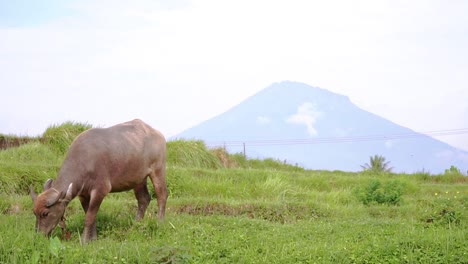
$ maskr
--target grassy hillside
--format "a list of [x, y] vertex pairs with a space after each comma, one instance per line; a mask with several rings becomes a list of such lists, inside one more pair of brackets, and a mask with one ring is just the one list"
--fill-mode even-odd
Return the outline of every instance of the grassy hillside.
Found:
[[[33, 205], [26, 189], [32, 183], [39, 189], [47, 178], [55, 178], [66, 151], [53, 145], [64, 141], [55, 139], [47, 143], [34, 142], [0, 152], [0, 263], [468, 263], [467, 228], [468, 178], [449, 171], [443, 175], [430, 175], [426, 173], [411, 175], [309, 171], [274, 160], [250, 160], [240, 155], [229, 154], [221, 149], [208, 150], [201, 141], [168, 141], [168, 170], [167, 179], [170, 192], [166, 221], [159, 223], [156, 219], [156, 200], [152, 202], [143, 221], [135, 222], [136, 201], [132, 192], [111, 194], [105, 200], [98, 215], [97, 223], [99, 240], [83, 246], [79, 242], [84, 216], [79, 201], [73, 199], [67, 210], [67, 227], [70, 234], [63, 237], [57, 229], [49, 240], [34, 232], [34, 217], [31, 211]], [[73, 123], [81, 128], [65, 134], [70, 140], [87, 125]]]

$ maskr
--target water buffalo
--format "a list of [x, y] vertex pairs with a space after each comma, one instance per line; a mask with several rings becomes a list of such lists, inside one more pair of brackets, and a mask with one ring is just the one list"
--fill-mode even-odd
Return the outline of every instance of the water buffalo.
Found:
[[119, 192], [133, 189], [138, 203], [136, 218], [142, 219], [151, 199], [147, 186], [147, 178], [151, 178], [156, 194], [159, 208], [158, 219], [164, 219], [166, 202], [168, 195], [165, 178], [166, 160], [166, 141], [162, 134], [139, 119], [106, 128], [94, 128], [81, 133], [72, 143], [55, 182], [50, 178], [44, 185], [44, 191], [38, 196], [31, 185], [30, 192], [34, 205], [34, 213], [36, 217], [36, 230], [49, 235], [58, 224], [62, 229], [65, 227], [64, 218], [65, 209], [71, 200], [78, 196], [85, 213], [84, 228], [81, 239], [82, 243], [97, 239], [97, 233], [95, 219], [100, 206], [105, 196], [111, 192]]

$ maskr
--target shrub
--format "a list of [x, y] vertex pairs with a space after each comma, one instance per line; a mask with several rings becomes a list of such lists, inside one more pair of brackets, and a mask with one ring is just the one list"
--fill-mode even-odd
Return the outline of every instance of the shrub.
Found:
[[452, 165], [450, 168], [445, 170], [445, 175], [449, 175], [453, 174], [460, 175], [462, 174], [459, 169], [460, 168], [456, 168], [458, 167]]
[[367, 186], [355, 189], [355, 193], [359, 200], [365, 205], [369, 205], [375, 203], [379, 204], [383, 204], [396, 205], [400, 203], [402, 199], [403, 184], [399, 180], [390, 181], [384, 184], [379, 180], [374, 179], [367, 184]]

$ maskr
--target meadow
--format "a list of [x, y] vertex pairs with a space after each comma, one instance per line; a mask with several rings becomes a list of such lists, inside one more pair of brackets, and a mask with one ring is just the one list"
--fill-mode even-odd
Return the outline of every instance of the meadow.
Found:
[[88, 129], [89, 125], [70, 122], [48, 128], [42, 137], [19, 146], [0, 151], [0, 263], [468, 263], [467, 225], [468, 177], [450, 169], [445, 174], [433, 175], [426, 172], [403, 174], [364, 172], [312, 171], [271, 159], [259, 160], [246, 158], [240, 154], [228, 154], [222, 149], [207, 149], [203, 142], [178, 140], [168, 142], [167, 182], [170, 193], [165, 221], [160, 222], [156, 220], [157, 202], [153, 199], [143, 220], [138, 222], [134, 220], [137, 205], [133, 192], [113, 193], [106, 197], [97, 216], [98, 240], [85, 245], [80, 245], [80, 237], [83, 227], [84, 214], [78, 199], [72, 201], [66, 210], [67, 232], [63, 235], [58, 227], [49, 239], [34, 232], [35, 217], [32, 212], [32, 203], [28, 189], [31, 183], [38, 192], [47, 178], [55, 178], [70, 142], [81, 131]]

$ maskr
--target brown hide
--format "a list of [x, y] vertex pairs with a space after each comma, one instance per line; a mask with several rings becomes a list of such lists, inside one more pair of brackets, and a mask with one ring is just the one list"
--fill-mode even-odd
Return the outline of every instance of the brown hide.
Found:
[[166, 201], [168, 197], [165, 176], [166, 154], [166, 142], [162, 134], [139, 119], [106, 128], [95, 128], [84, 132], [77, 137], [71, 145], [66, 158], [55, 181], [49, 180], [44, 185], [44, 193], [36, 195], [31, 187], [31, 196], [34, 202], [34, 212], [36, 216], [36, 228], [48, 236], [62, 219], [67, 205], [70, 200], [78, 196], [85, 212], [85, 224], [82, 237], [82, 242], [86, 242], [97, 238], [95, 219], [101, 203], [105, 196], [110, 192], [118, 192], [133, 189], [138, 202], [137, 219], [142, 219], [151, 198], [147, 188], [147, 177], [151, 179], [157, 198], [159, 209], [158, 215], [159, 219], [164, 219]]

